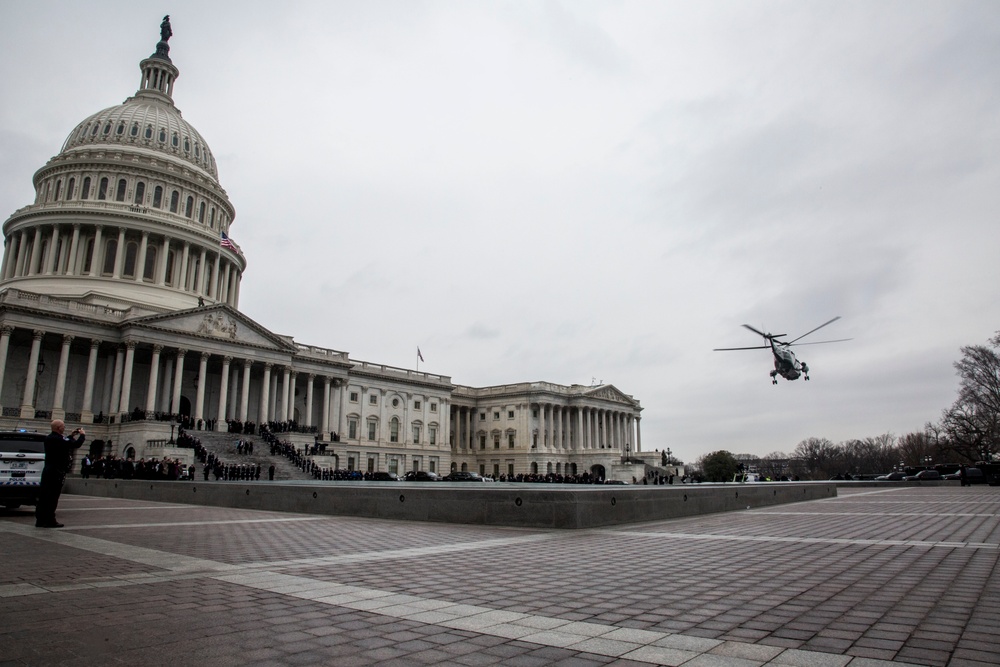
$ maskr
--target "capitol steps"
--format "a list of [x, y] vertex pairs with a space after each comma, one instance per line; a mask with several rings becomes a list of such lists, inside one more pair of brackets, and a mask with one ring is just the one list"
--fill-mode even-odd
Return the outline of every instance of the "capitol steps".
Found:
[[[268, 480], [268, 468], [272, 463], [275, 467], [275, 481], [284, 480], [311, 480], [314, 476], [301, 470], [285, 457], [280, 455], [271, 456], [269, 447], [262, 437], [237, 434], [206, 431], [187, 431], [190, 435], [200, 439], [201, 443], [209, 453], [213, 453], [225, 464], [249, 464], [261, 466], [261, 480]], [[239, 439], [254, 442], [253, 454], [237, 454], [236, 444]], [[203, 479], [203, 465], [199, 462], [196, 467], [196, 479]], [[214, 475], [210, 475], [209, 480], [215, 480]]]

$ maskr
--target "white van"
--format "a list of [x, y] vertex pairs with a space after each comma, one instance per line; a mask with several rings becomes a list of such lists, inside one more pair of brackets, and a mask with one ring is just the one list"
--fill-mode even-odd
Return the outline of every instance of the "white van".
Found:
[[45, 434], [24, 430], [0, 431], [0, 505], [13, 510], [23, 505], [35, 505], [37, 502], [45, 456], [44, 451]]

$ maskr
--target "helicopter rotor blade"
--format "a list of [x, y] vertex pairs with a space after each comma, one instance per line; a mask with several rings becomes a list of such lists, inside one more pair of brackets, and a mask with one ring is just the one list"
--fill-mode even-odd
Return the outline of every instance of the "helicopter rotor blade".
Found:
[[743, 324], [742, 326], [747, 329], [761, 336], [766, 339], [778, 338], [787, 335], [785, 334], [773, 334], [765, 333], [747, 324]]
[[769, 345], [764, 345], [762, 346], [745, 347], [727, 348], [716, 348], [712, 351], [731, 351], [750, 350], [767, 349], [771, 349]]
[[801, 343], [793, 343], [786, 344], [789, 346], [797, 346], [810, 345], [831, 343], [842, 342], [853, 340], [853, 338], [846, 338], [844, 339], [840, 339], [820, 341]]
[[790, 345], [795, 343], [805, 337], [834, 322], [840, 319], [840, 316], [837, 316], [832, 319], [820, 325], [812, 330], [792, 340], [787, 342], [786, 345]]

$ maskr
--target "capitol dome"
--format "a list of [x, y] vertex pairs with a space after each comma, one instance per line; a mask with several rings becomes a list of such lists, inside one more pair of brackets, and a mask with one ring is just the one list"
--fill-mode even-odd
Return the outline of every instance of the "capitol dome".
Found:
[[134, 307], [159, 313], [218, 302], [238, 308], [239, 285], [247, 262], [229, 234], [236, 213], [218, 179], [217, 164], [206, 141], [173, 104], [173, 90], [180, 72], [169, 57], [170, 22], [165, 17], [155, 52], [140, 62], [140, 88], [123, 103], [88, 116], [70, 132], [59, 153], [34, 174], [35, 202], [15, 212], [2, 226], [6, 241], [0, 287], [121, 309]]

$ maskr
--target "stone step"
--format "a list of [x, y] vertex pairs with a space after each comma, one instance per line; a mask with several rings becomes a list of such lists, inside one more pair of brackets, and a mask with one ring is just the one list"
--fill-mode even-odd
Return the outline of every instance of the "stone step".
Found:
[[[202, 445], [208, 452], [213, 453], [225, 464], [236, 465], [260, 465], [262, 470], [261, 479], [267, 479], [269, 466], [273, 464], [275, 468], [275, 480], [306, 480], [313, 479], [313, 475], [302, 470], [282, 455], [271, 456], [270, 448], [262, 437], [237, 434], [206, 431], [189, 431], [188, 434], [200, 440]], [[240, 439], [254, 443], [253, 454], [241, 454], [237, 452], [237, 443]], [[203, 464], [198, 464], [197, 476], [203, 474]]]

